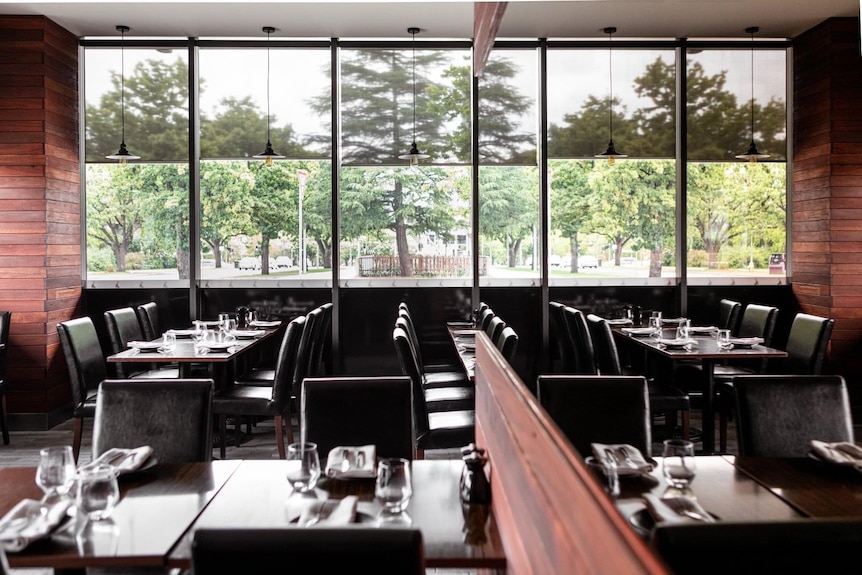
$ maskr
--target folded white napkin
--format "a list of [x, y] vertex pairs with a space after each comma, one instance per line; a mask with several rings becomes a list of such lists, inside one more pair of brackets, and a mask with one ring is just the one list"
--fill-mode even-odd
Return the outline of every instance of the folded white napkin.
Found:
[[656, 523], [674, 523], [698, 521], [707, 522], [714, 522], [715, 520], [707, 511], [703, 509], [697, 501], [691, 497], [683, 496], [668, 498], [661, 498], [651, 493], [644, 493], [643, 498], [647, 508]]
[[655, 329], [650, 327], [633, 327], [631, 328], [622, 328], [621, 330], [622, 332], [635, 337], [652, 335], [655, 331]]
[[16, 504], [0, 521], [0, 545], [6, 552], [17, 552], [23, 550], [32, 542], [46, 536], [66, 518], [68, 509], [73, 503], [71, 499], [63, 499], [47, 504], [31, 499], [25, 499]]
[[376, 445], [365, 445], [363, 446], [339, 446], [334, 448], [328, 453], [325, 471], [326, 476], [338, 479], [361, 478], [374, 478], [376, 474]]
[[862, 472], [862, 448], [850, 442], [834, 442], [830, 443], [817, 440], [810, 440], [809, 445], [810, 451], [816, 456], [824, 461], [854, 468]]
[[88, 464], [81, 467], [82, 470], [91, 469], [101, 464], [106, 464], [113, 467], [118, 476], [135, 471], [141, 468], [152, 456], [154, 451], [152, 447], [148, 446], [142, 446], [134, 449], [112, 448], [104, 452], [97, 458]]
[[355, 522], [357, 505], [358, 500], [357, 496], [347, 496], [340, 500], [333, 499], [321, 500], [310, 500], [303, 510], [298, 520], [298, 525], [303, 526], [309, 526], [319, 525], [323, 526], [344, 525]]
[[249, 321], [249, 325], [253, 327], [262, 327], [260, 328], [275, 327], [281, 325], [281, 320], [269, 321], [259, 320], [255, 320], [250, 322]]
[[619, 476], [632, 475], [638, 475], [649, 473], [655, 466], [646, 460], [640, 450], [628, 444], [610, 444], [592, 443], [591, 446], [595, 459], [599, 462], [604, 462], [608, 460], [615, 461], [617, 468], [617, 472]]
[[633, 325], [633, 320], [629, 318], [605, 318], [605, 320], [608, 324], [612, 326], [625, 325]]

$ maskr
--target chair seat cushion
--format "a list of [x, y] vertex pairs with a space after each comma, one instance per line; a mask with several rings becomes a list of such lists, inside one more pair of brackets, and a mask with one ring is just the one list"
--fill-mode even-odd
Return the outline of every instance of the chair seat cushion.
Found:
[[447, 372], [423, 373], [423, 388], [427, 389], [443, 387], [466, 386], [472, 388], [473, 384], [465, 372], [449, 371]]
[[73, 417], [79, 418], [88, 417], [94, 417], [96, 409], [96, 393], [94, 393], [88, 397], [81, 403], [76, 406], [73, 410]]
[[173, 378], [175, 379], [180, 377], [180, 370], [177, 366], [168, 368], [152, 369], [132, 374], [129, 378], [134, 379], [169, 379]]
[[657, 412], [666, 411], [686, 410], [690, 409], [690, 399], [688, 394], [677, 388], [669, 385], [650, 383], [648, 386], [650, 407], [651, 411]]
[[242, 374], [236, 379], [236, 383], [240, 385], [265, 386], [272, 387], [275, 377], [275, 369], [262, 369], [254, 368]]
[[429, 412], [442, 411], [449, 411], [470, 410], [475, 408], [475, 393], [474, 388], [466, 387], [449, 387], [445, 388], [435, 388], [423, 390], [427, 408]]
[[277, 404], [272, 400], [272, 388], [253, 386], [234, 386], [230, 389], [218, 392], [213, 399], [213, 414], [274, 416], [280, 414]]
[[452, 411], [432, 412], [428, 414], [429, 424], [429, 430], [417, 439], [417, 447], [422, 450], [435, 449], [447, 449], [465, 446], [475, 441], [475, 412], [471, 410], [463, 410], [461, 411]]

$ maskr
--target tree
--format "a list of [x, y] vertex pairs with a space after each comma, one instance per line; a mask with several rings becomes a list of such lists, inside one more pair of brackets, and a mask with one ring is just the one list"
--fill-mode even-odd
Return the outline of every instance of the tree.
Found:
[[499, 167], [481, 168], [479, 172], [480, 202], [479, 215], [480, 233], [487, 238], [501, 241], [507, 250], [507, 262], [509, 267], [515, 267], [523, 239], [532, 233], [538, 211], [538, 187], [535, 169]]
[[133, 241], [142, 224], [144, 209], [137, 176], [135, 169], [119, 169], [115, 166], [90, 166], [88, 170], [87, 233], [88, 243], [109, 248], [113, 254], [117, 271], [126, 271], [126, 256]]
[[261, 273], [265, 275], [269, 274], [269, 256], [270, 242], [284, 232], [289, 233], [297, 227], [298, 199], [298, 183], [293, 162], [275, 162], [271, 167], [262, 162], [250, 162], [249, 168], [254, 180], [254, 189], [247, 208], [252, 226], [261, 236]]
[[309, 173], [308, 182], [303, 200], [303, 221], [308, 237], [313, 239], [321, 255], [324, 268], [331, 268], [333, 264], [332, 227], [332, 186], [331, 171], [329, 162], [310, 162], [306, 168]]
[[551, 182], [550, 201], [551, 220], [553, 227], [570, 240], [570, 268], [573, 272], [579, 269], [578, 265], [579, 245], [578, 234], [589, 219], [590, 209], [590, 190], [588, 182], [589, 173], [593, 168], [592, 162], [557, 162], [549, 162], [551, 173], [549, 177]]
[[201, 176], [200, 181], [201, 205], [200, 224], [201, 240], [207, 244], [213, 252], [216, 268], [222, 268], [222, 249], [231, 237], [240, 234], [254, 234], [251, 219], [251, 214], [248, 208], [254, 196], [255, 182], [246, 162], [235, 161], [227, 162], [206, 161], [201, 163]]

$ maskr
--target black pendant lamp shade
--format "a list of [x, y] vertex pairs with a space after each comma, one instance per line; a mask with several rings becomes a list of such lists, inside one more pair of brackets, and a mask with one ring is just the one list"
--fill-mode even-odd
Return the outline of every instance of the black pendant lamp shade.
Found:
[[758, 152], [754, 140], [754, 43], [754, 34], [759, 31], [759, 27], [749, 27], [744, 31], [751, 35], [752, 44], [751, 53], [751, 90], [750, 113], [750, 118], [751, 140], [749, 148], [745, 153], [736, 155], [736, 159], [746, 160], [751, 163], [755, 163], [761, 159], [770, 158], [769, 154], [765, 154]]
[[252, 157], [259, 159], [264, 159], [267, 166], [271, 166], [273, 159], [283, 159], [286, 157], [277, 153], [273, 149], [270, 138], [270, 50], [269, 43], [270, 35], [275, 31], [275, 27], [266, 26], [261, 29], [267, 35], [267, 114], [266, 118], [267, 128], [267, 139], [264, 151]]
[[122, 40], [121, 43], [121, 143], [119, 149], [116, 153], [106, 156], [107, 159], [118, 160], [120, 164], [125, 164], [129, 160], [138, 160], [142, 158], [128, 151], [125, 141], [125, 125], [124, 102], [124, 34], [130, 30], [129, 26], [117, 25], [116, 30], [120, 32]]
[[609, 109], [609, 141], [607, 149], [603, 152], [595, 155], [598, 158], [604, 158], [608, 160], [608, 164], [613, 166], [616, 158], [626, 158], [626, 154], [616, 151], [613, 140], [613, 88], [612, 65], [612, 56], [610, 44], [612, 39], [612, 34], [618, 30], [614, 27], [607, 27], [603, 30], [609, 37], [609, 84], [610, 88], [608, 105]]
[[415, 63], [415, 35], [421, 30], [416, 27], [409, 27], [408, 32], [413, 36], [412, 59], [413, 95], [413, 139], [410, 150], [407, 154], [398, 156], [399, 159], [410, 161], [411, 166], [417, 166], [420, 159], [426, 159], [430, 157], [428, 154], [424, 154], [419, 151], [416, 141], [416, 86]]

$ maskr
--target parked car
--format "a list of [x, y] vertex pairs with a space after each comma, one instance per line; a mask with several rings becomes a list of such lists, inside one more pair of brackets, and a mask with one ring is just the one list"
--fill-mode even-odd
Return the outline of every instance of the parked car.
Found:
[[589, 255], [578, 255], [578, 268], [598, 268], [598, 261], [596, 257]]
[[291, 256], [278, 256], [275, 260], [275, 267], [279, 269], [285, 269], [289, 268], [293, 266], [293, 262]]
[[260, 263], [257, 257], [246, 256], [240, 259], [238, 267], [242, 270], [253, 270], [260, 269]]
[[768, 266], [770, 274], [784, 274], [786, 271], [786, 253], [772, 253], [770, 257]]

